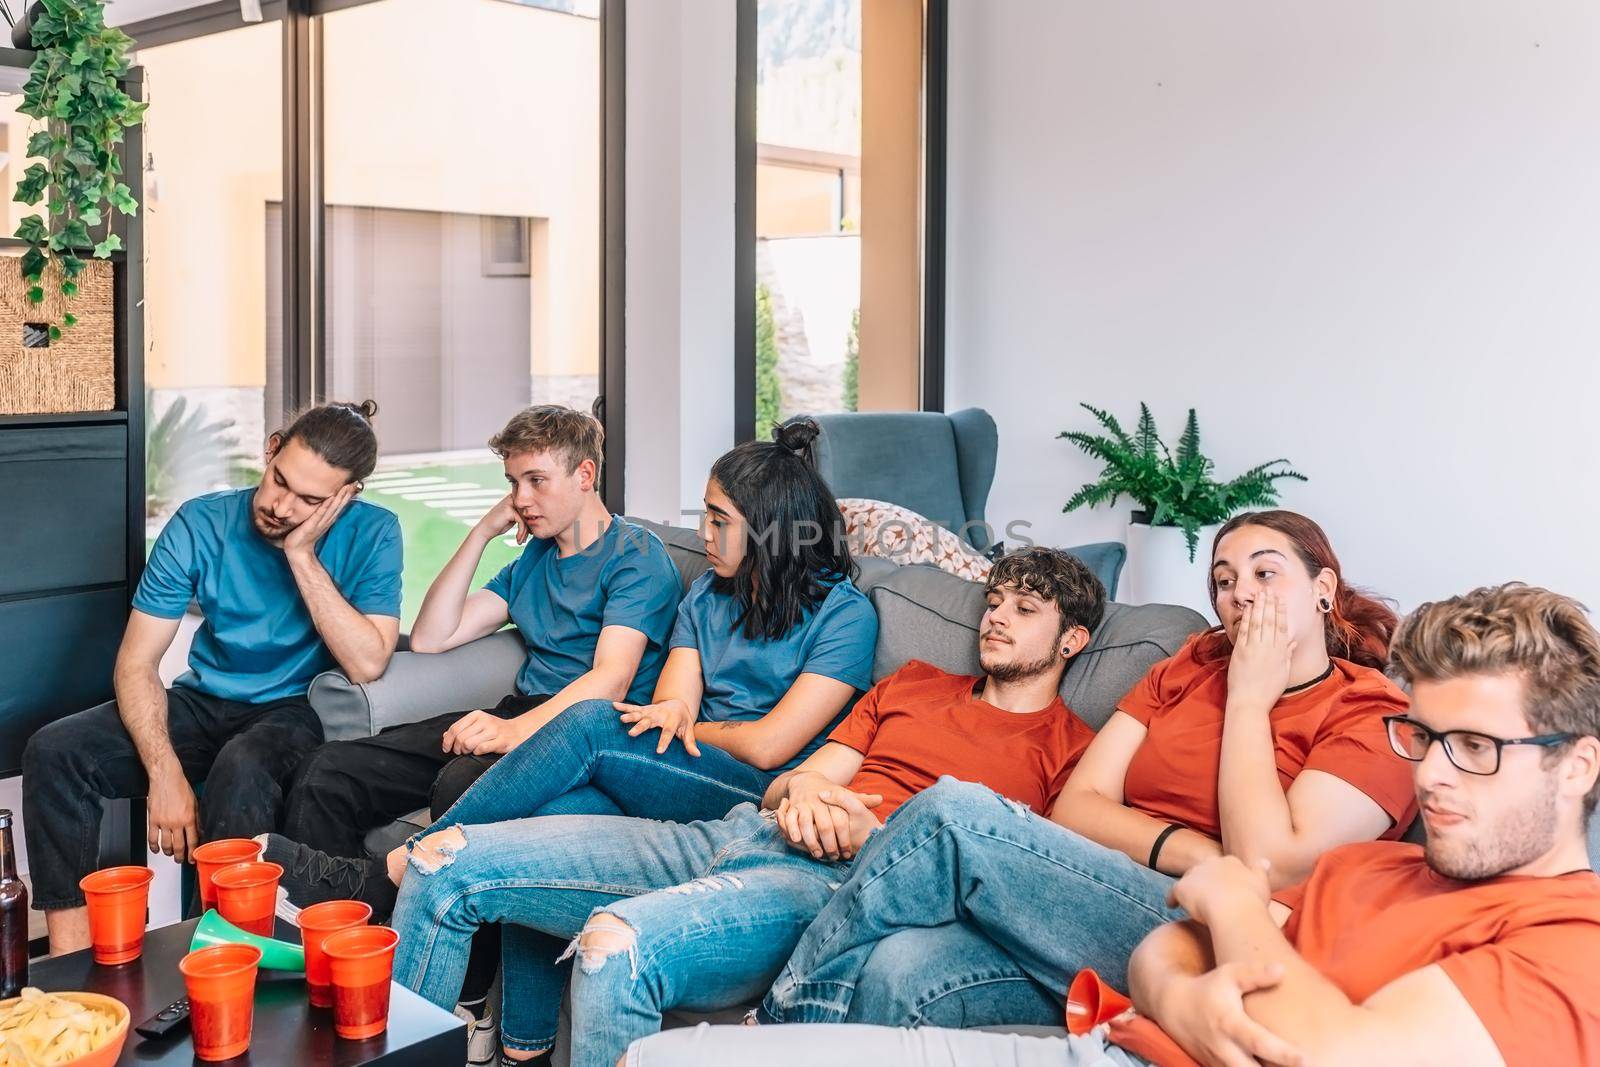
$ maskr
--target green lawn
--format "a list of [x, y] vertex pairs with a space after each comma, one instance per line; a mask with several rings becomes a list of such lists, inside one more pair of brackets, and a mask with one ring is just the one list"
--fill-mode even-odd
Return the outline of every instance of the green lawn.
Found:
[[[407, 500], [398, 492], [384, 492], [381, 476], [363, 494], [365, 499], [394, 511], [400, 520], [404, 542], [402, 630], [409, 631], [430, 583], [457, 549], [474, 520], [467, 517], [452, 517], [446, 509], [431, 507], [423, 500]], [[403, 468], [417, 477], [443, 477], [452, 486], [479, 486], [486, 490], [505, 489], [503, 468], [497, 461], [423, 467], [409, 465]], [[480, 586], [521, 551], [498, 538], [486, 548], [474, 579], [474, 588]], [[476, 506], [462, 503], [461, 511]], [[479, 514], [489, 509], [485, 506], [477, 508]]]

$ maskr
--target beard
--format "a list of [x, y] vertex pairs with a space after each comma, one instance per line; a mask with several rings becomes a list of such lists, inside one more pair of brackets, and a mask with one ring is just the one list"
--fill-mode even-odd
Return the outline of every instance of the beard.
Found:
[[276, 544], [282, 542], [294, 528], [294, 525], [286, 524], [279, 526], [273, 526], [260, 510], [252, 509], [252, 522], [257, 532], [265, 539]]
[[1429, 836], [1425, 848], [1425, 859], [1434, 872], [1459, 881], [1477, 881], [1495, 877], [1528, 864], [1551, 851], [1555, 844], [1558, 830], [1557, 787], [1555, 775], [1544, 776], [1541, 792], [1526, 803], [1511, 807], [1475, 836], [1454, 840]]
[[984, 674], [998, 682], [1012, 684], [1028, 680], [1042, 675], [1055, 669], [1060, 661], [1056, 655], [1050, 654], [1035, 660], [994, 661], [980, 652], [980, 667]]

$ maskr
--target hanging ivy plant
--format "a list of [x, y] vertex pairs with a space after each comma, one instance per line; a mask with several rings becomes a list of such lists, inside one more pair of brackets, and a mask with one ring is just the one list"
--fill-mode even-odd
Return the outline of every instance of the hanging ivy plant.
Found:
[[[18, 111], [45, 124], [32, 134], [25, 151], [33, 161], [20, 178], [14, 200], [31, 205], [45, 204], [47, 216], [27, 215], [14, 234], [29, 246], [20, 263], [31, 304], [43, 303], [46, 270], [53, 259], [59, 267], [60, 293], [69, 300], [79, 292], [76, 279], [86, 267], [80, 253], [92, 249], [93, 257], [107, 259], [123, 245], [111, 225], [113, 214], [135, 215], [138, 205], [128, 185], [118, 179], [123, 170], [117, 148], [126, 128], [140, 123], [148, 104], [137, 102], [117, 84], [128, 73], [131, 37], [105, 24], [103, 0], [43, 0], [31, 23], [31, 39], [36, 52]], [[77, 321], [69, 312], [49, 331], [54, 339]]]

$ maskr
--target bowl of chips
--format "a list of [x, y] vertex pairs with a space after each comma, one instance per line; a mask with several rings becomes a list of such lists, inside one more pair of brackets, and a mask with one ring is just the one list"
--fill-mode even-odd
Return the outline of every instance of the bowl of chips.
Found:
[[120, 1000], [104, 995], [81, 992], [50, 994], [29, 986], [18, 997], [0, 1001], [0, 1067], [54, 1067], [68, 1063], [77, 1067], [109, 1067], [114, 1064], [125, 1042], [130, 1024], [130, 1011]]

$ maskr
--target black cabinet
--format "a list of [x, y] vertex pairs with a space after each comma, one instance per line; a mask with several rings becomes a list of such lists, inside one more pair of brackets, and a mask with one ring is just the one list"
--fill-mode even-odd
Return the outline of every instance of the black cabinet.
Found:
[[[114, 659], [127, 618], [131, 590], [143, 569], [145, 536], [142, 224], [140, 218], [116, 219], [124, 250], [112, 256], [115, 315], [115, 411], [0, 416], [0, 777], [17, 773], [27, 739], [43, 724], [111, 699]], [[133, 126], [121, 146], [124, 179], [142, 201], [142, 129]], [[27, 67], [33, 54], [0, 48], [0, 67]], [[142, 99], [142, 74], [136, 67], [121, 84], [129, 94]], [[0, 252], [20, 254], [20, 241], [0, 236]]]

